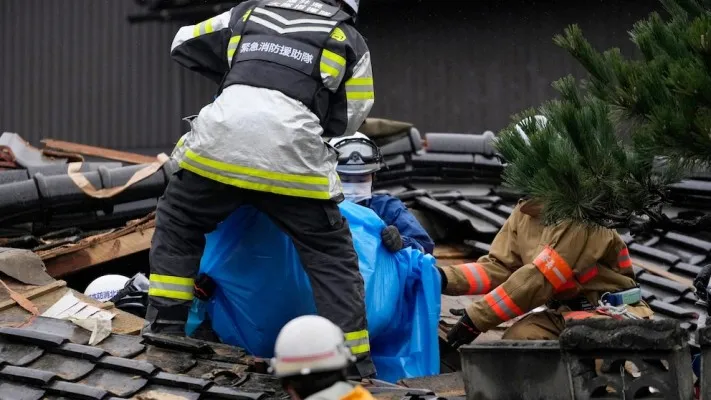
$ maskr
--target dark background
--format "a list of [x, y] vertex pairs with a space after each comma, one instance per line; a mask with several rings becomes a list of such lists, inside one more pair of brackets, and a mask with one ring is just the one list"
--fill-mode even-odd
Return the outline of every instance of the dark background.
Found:
[[[633, 54], [628, 32], [634, 22], [659, 6], [656, 0], [579, 0], [533, 1], [511, 0], [458, 1], [438, 0], [364, 0], [359, 25], [372, 50], [377, 100], [371, 116], [411, 121], [424, 132], [468, 132], [497, 131], [508, 123], [510, 115], [554, 96], [550, 82], [569, 73], [581, 73], [574, 59], [553, 44], [551, 38], [572, 23], [578, 23], [596, 47], [621, 47], [624, 53]], [[195, 113], [213, 97], [214, 84], [177, 66], [169, 57], [170, 43], [180, 24], [155, 22], [130, 24], [126, 16], [146, 11], [130, 0], [0, 0], [0, 131], [16, 132], [33, 143], [47, 137], [148, 153], [169, 150], [187, 128], [180, 118]]]

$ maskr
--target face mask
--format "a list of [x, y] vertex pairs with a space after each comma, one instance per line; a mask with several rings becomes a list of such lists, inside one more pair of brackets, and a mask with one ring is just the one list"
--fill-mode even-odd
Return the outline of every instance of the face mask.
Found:
[[370, 199], [372, 196], [371, 187], [373, 182], [342, 182], [343, 192], [346, 200], [354, 203], [358, 203]]

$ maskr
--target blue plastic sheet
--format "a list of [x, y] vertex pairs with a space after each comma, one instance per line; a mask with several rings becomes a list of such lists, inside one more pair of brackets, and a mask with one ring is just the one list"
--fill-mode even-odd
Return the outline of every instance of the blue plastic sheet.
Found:
[[[277, 228], [267, 216], [250, 207], [242, 207], [221, 224], [216, 231], [207, 236], [207, 243], [200, 270], [209, 275], [217, 282], [218, 288], [208, 307], [215, 331], [225, 343], [242, 347], [252, 354], [261, 357], [271, 357], [277, 333], [288, 321], [298, 316], [316, 313], [310, 284], [291, 239]], [[392, 382], [403, 378], [439, 374], [438, 324], [440, 313], [440, 277], [433, 257], [409, 248], [392, 254], [383, 247], [379, 233], [385, 225], [372, 210], [349, 202], [341, 202], [340, 210], [349, 223], [365, 284], [367, 317], [371, 344], [371, 353], [378, 372], [378, 378]]]

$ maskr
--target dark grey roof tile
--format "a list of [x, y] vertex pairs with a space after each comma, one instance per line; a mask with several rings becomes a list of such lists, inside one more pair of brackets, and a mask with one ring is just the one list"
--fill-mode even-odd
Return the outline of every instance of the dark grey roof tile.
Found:
[[127, 359], [111, 356], [106, 356], [96, 362], [97, 364], [105, 368], [136, 375], [144, 377], [150, 376], [158, 370], [154, 365], [144, 361]]
[[668, 317], [680, 320], [693, 320], [698, 318], [699, 316], [697, 313], [673, 304], [658, 300], [654, 300], [649, 302], [649, 306], [656, 312], [660, 313]]
[[707, 254], [685, 248], [677, 245], [664, 242], [661, 242], [653, 246], [653, 247], [659, 250], [678, 256], [682, 262], [690, 264], [698, 264], [702, 263], [706, 260], [708, 256]]
[[72, 399], [91, 400], [102, 400], [108, 396], [108, 392], [101, 388], [63, 381], [56, 381], [46, 387], [48, 392], [58, 396], [65, 396]]
[[65, 343], [65, 344], [53, 350], [56, 353], [67, 355], [77, 358], [86, 360], [95, 361], [106, 355], [106, 351], [100, 348], [91, 346], [84, 345], [80, 345], [73, 343]]
[[266, 393], [260, 392], [246, 392], [223, 386], [214, 386], [206, 391], [206, 396], [216, 399], [235, 400], [259, 400], [266, 397]]
[[664, 240], [671, 243], [705, 253], [711, 253], [711, 241], [702, 240], [695, 237], [675, 232], [667, 232], [664, 236]]
[[685, 285], [672, 280], [668, 279], [648, 273], [644, 273], [637, 276], [637, 280], [642, 283], [659, 288], [677, 295], [682, 295], [690, 291], [690, 288]]
[[35, 345], [45, 348], [49, 348], [59, 346], [66, 342], [68, 338], [53, 334], [45, 333], [32, 330], [16, 328], [0, 328], [0, 337], [17, 342]]
[[146, 347], [143, 343], [143, 340], [141, 336], [119, 335], [115, 334], [110, 336], [97, 345], [96, 347], [101, 348], [113, 356], [128, 358], [132, 358], [143, 352]]
[[678, 263], [669, 271], [671, 272], [680, 275], [689, 277], [693, 279], [698, 275], [702, 268], [701, 266], [689, 264], [690, 263]]
[[514, 207], [512, 207], [505, 205], [497, 205], [494, 210], [507, 218], [513, 213]]
[[143, 335], [144, 343], [167, 349], [195, 354], [201, 354], [205, 355], [214, 354], [214, 351], [210, 345], [206, 342], [201, 341], [188, 338], [179, 338], [163, 335], [159, 335], [148, 333]]
[[662, 263], [669, 266], [681, 261], [680, 257], [674, 254], [663, 251], [652, 247], [641, 245], [642, 244], [633, 243], [628, 246], [630, 252], [633, 258], [636, 256], [641, 256], [647, 259], [652, 260], [656, 262]]
[[0, 338], [0, 363], [8, 363], [17, 366], [24, 366], [34, 361], [44, 353], [43, 349], [37, 346], [10, 342], [5, 339]]
[[184, 373], [188, 371], [197, 364], [196, 358], [193, 354], [179, 351], [164, 349], [150, 344], [145, 351], [133, 359], [138, 360], [142, 360], [150, 363], [167, 372], [174, 373]]
[[55, 378], [56, 374], [49, 372], [31, 368], [11, 366], [12, 365], [7, 365], [0, 369], [0, 377], [11, 381], [28, 383], [37, 386], [42, 386], [47, 384]]
[[28, 387], [27, 385], [10, 381], [0, 380], [0, 399], [15, 400], [39, 400], [44, 398], [45, 390], [38, 388]]
[[94, 370], [95, 366], [91, 361], [85, 360], [78, 358], [68, 357], [57, 354], [45, 354], [42, 358], [29, 365], [29, 368], [40, 370], [56, 374], [64, 380], [71, 381], [79, 380]]
[[162, 385], [180, 388], [195, 391], [203, 391], [213, 383], [205, 379], [189, 377], [189, 376], [173, 374], [164, 372], [160, 372], [152, 377], [150, 379], [152, 383]]
[[148, 380], [135, 374], [120, 372], [104, 368], [98, 368], [79, 383], [92, 387], [100, 388], [118, 397], [128, 397], [133, 395], [142, 389], [148, 384]]
[[67, 338], [72, 342], [78, 344], [88, 344], [91, 334], [89, 331], [74, 324], [70, 321], [45, 317], [37, 317], [29, 321], [31, 322], [22, 329], [44, 333], [49, 333]]
[[236, 365], [236, 364], [210, 360], [204, 360], [198, 359], [195, 367], [184, 373], [188, 376], [199, 378], [212, 379], [217, 374], [228, 371], [231, 373], [236, 375], [244, 372], [250, 367], [247, 365]]
[[164, 394], [178, 396], [182, 400], [199, 400], [202, 394], [198, 392], [193, 392], [178, 388], [174, 388], [166, 386], [156, 385], [149, 385], [136, 394], [136, 396], [149, 393], [156, 394]]
[[465, 200], [461, 200], [456, 202], [457, 207], [461, 210], [475, 217], [483, 220], [495, 226], [499, 229], [502, 227], [506, 220], [507, 219], [482, 207], [471, 202]]

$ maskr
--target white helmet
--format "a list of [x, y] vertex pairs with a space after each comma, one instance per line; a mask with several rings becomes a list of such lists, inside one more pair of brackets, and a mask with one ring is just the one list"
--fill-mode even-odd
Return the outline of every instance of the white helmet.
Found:
[[542, 115], [534, 115], [536, 116], [526, 118], [522, 120], [514, 126], [516, 130], [526, 143], [530, 145], [530, 140], [528, 136], [524, 131], [522, 125], [526, 124], [526, 125], [531, 123], [533, 118], [535, 120], [537, 129], [544, 129], [546, 126], [548, 121], [546, 117]]
[[85, 290], [84, 294], [101, 302], [105, 302], [109, 300], [119, 292], [126, 284], [129, 280], [129, 278], [121, 275], [106, 275], [96, 279], [89, 284]]
[[357, 131], [354, 135], [342, 137], [334, 138], [329, 141], [329, 144], [339, 151], [338, 163], [336, 168], [338, 173], [349, 175], [366, 175], [374, 173], [381, 169], [382, 157], [379, 147], [369, 137]]
[[274, 356], [271, 360], [270, 370], [276, 377], [281, 378], [291, 376], [306, 375], [317, 372], [336, 371], [346, 368], [350, 362], [356, 361], [350, 351], [345, 345], [343, 331], [327, 319], [316, 315], [307, 315], [293, 319], [282, 328], [276, 340]]
[[358, 13], [359, 7], [359, 1], [361, 0], [343, 0], [343, 2], [351, 8], [354, 14], [354, 15]]

